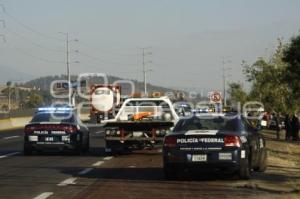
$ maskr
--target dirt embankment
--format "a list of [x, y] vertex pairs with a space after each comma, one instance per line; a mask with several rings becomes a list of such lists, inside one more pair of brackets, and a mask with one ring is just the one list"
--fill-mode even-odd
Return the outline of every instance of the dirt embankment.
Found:
[[284, 132], [281, 132], [281, 139], [279, 140], [276, 139], [276, 135], [274, 131], [264, 131], [263, 133], [267, 141], [268, 155], [268, 170], [264, 173], [255, 173], [254, 180], [249, 182], [250, 183], [243, 184], [243, 188], [255, 189], [268, 192], [273, 195], [279, 194], [277, 198], [282, 198], [283, 194], [285, 199], [289, 194], [289, 198], [299, 198], [300, 192], [300, 142], [290, 141], [284, 141]]

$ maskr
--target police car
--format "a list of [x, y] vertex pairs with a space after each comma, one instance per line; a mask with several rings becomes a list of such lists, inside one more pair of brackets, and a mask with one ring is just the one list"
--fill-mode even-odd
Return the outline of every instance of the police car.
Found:
[[34, 151], [54, 151], [72, 150], [77, 153], [86, 152], [89, 150], [89, 130], [81, 121], [73, 108], [67, 107], [44, 107], [37, 110], [30, 123], [25, 126], [24, 133], [24, 155], [30, 155]]
[[241, 179], [249, 179], [251, 175], [252, 170], [262, 172], [266, 170], [267, 165], [266, 163], [267, 155], [265, 139], [260, 133], [258, 129], [253, 127], [251, 122], [242, 116], [237, 115], [213, 114], [194, 116], [187, 118], [182, 118], [175, 126], [172, 132], [165, 137], [163, 145], [163, 156], [164, 174], [167, 179], [174, 179], [178, 171], [186, 169], [197, 172], [215, 170], [238, 174]]

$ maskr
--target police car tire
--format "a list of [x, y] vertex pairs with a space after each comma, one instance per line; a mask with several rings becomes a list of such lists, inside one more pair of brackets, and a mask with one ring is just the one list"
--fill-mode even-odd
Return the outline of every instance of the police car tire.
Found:
[[260, 157], [259, 165], [260, 164], [258, 167], [254, 168], [254, 171], [259, 172], [265, 172], [267, 168], [267, 151], [268, 150], [264, 149]]
[[24, 148], [23, 152], [25, 156], [33, 155], [32, 154], [32, 150], [30, 148], [24, 147]]
[[165, 179], [170, 180], [175, 180], [177, 176], [177, 172], [176, 168], [171, 167], [166, 165], [164, 165], [164, 173]]
[[239, 178], [242, 179], [246, 180], [250, 179], [251, 175], [251, 170], [249, 160], [249, 158], [248, 158], [241, 160], [241, 162], [239, 170]]

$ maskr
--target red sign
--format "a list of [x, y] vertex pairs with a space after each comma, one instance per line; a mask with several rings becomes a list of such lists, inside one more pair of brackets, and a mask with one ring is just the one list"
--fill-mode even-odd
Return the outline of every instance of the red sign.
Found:
[[221, 103], [222, 101], [221, 92], [217, 91], [213, 91], [212, 93], [211, 91], [210, 98], [211, 103]]

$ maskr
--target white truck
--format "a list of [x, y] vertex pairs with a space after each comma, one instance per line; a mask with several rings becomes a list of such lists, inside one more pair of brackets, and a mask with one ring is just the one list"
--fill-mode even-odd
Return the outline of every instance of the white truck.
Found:
[[133, 98], [125, 100], [123, 104], [115, 118], [116, 119], [109, 120], [104, 124], [106, 147], [105, 151], [113, 153], [122, 151], [125, 149], [141, 149], [147, 146], [153, 147], [157, 143], [162, 142], [164, 137], [179, 119], [178, 115], [177, 115], [169, 98], [165, 97], [158, 98]]
[[109, 119], [113, 118], [114, 116], [117, 112], [120, 107], [121, 101], [121, 87], [119, 86], [111, 85], [95, 84], [91, 86], [90, 91], [90, 116], [91, 120], [99, 124], [102, 120]]

